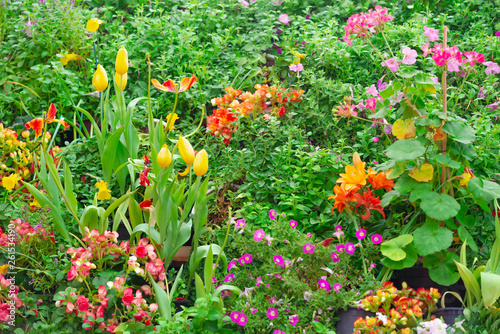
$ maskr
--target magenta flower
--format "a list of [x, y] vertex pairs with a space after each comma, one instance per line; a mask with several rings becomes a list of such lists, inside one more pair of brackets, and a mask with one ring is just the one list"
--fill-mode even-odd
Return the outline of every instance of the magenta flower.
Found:
[[318, 282], [319, 288], [324, 289], [328, 292], [329, 290], [330, 292], [331, 287], [328, 281], [324, 279], [319, 279]]
[[337, 252], [340, 253], [344, 252], [345, 248], [345, 245], [343, 244], [338, 244], [336, 247]]
[[286, 333], [280, 330], [275, 330], [274, 329], [273, 334], [284, 334]]
[[289, 324], [291, 324], [293, 326], [297, 324], [298, 322], [298, 315], [293, 315], [289, 317]]
[[273, 260], [279, 268], [283, 268], [284, 266], [284, 259], [279, 255], [275, 255], [273, 258]]
[[[307, 14], [305, 18], [307, 20], [309, 20], [311, 16], [311, 14]], [[496, 33], [499, 34], [496, 36], [500, 36], [500, 31]]]
[[245, 326], [248, 320], [248, 318], [242, 313], [237, 311], [233, 311], [232, 313], [231, 311], [230, 317], [233, 323], [235, 323], [242, 326]]
[[240, 2], [242, 6], [247, 7], [250, 5], [249, 2], [245, 1], [246, 0], [241, 0]]
[[258, 310], [255, 308], [250, 308], [252, 314], [255, 314]]
[[424, 26], [424, 33], [428, 38], [431, 42], [439, 40], [439, 31], [435, 29]]
[[292, 228], [296, 228], [298, 224], [296, 221], [292, 220], [289, 222], [290, 227]]
[[404, 55], [402, 62], [403, 64], [410, 65], [415, 63], [417, 55], [418, 55], [416, 51], [411, 49], [408, 47], [405, 48], [401, 50]]
[[267, 311], [266, 316], [271, 320], [275, 319], [279, 314], [276, 308], [269, 308]]
[[375, 234], [371, 236], [371, 240], [373, 244], [380, 244], [383, 240], [382, 236], [378, 234]]
[[303, 248], [304, 253], [309, 254], [310, 254], [314, 253], [315, 245], [314, 245], [310, 243], [305, 243], [307, 244], [304, 244], [302, 248]]
[[490, 61], [488, 61], [483, 63], [483, 64], [488, 67], [485, 70], [486, 75], [499, 74], [500, 72], [500, 67], [497, 63]]
[[375, 143], [376, 143], [380, 140], [379, 137], [375, 137], [371, 139], [373, 140], [372, 141]]
[[244, 263], [252, 263], [253, 259], [252, 255], [247, 253], [246, 253], [242, 256], [244, 260]]
[[377, 103], [377, 99], [375, 98], [370, 98], [366, 100], [366, 108], [370, 109], [370, 110], [374, 111], [375, 108]]
[[424, 52], [423, 55], [424, 58], [428, 55], [432, 53], [429, 48], [429, 42], [425, 43], [422, 47], [421, 45], [421, 50]]
[[309, 238], [313, 237], [311, 236], [313, 235], [309, 232], [305, 235]]
[[336, 263], [340, 261], [339, 255], [337, 253], [333, 252], [332, 252], [330, 256], [332, 259], [334, 263]]
[[231, 260], [228, 264], [227, 270], [229, 271], [234, 268], [236, 268], [237, 264], [236, 266], [237, 261], [235, 260]]
[[256, 286], [260, 286], [260, 285], [262, 282], [261, 276], [258, 276], [256, 280]]
[[298, 73], [302, 71], [303, 69], [303, 65], [300, 63], [296, 64], [293, 64], [289, 66], [289, 68], [290, 70]]
[[500, 37], [500, 31], [497, 31], [495, 34], [495, 36]]
[[340, 224], [338, 225], [336, 225], [334, 229], [335, 229], [336, 232], [338, 232], [342, 231], [342, 228]]
[[235, 224], [235, 231], [239, 229], [243, 229], [246, 226], [245, 219], [238, 219]]
[[272, 220], [276, 219], [277, 215], [276, 211], [273, 209], [271, 209], [268, 214], [270, 219]]
[[258, 242], [262, 240], [265, 236], [265, 232], [261, 229], [259, 229], [254, 232], [254, 237], [253, 239]]
[[271, 304], [274, 304], [275, 303], [277, 299], [275, 297], [271, 297], [273, 298], [269, 298], [271, 299], [269, 300]]
[[378, 96], [378, 92], [377, 89], [376, 89], [374, 84], [370, 85], [372, 86], [366, 88], [366, 93], [376, 97]]
[[342, 285], [338, 283], [335, 283], [333, 287], [334, 290], [338, 293], [339, 293], [341, 288], [342, 288]]
[[288, 24], [289, 22], [289, 18], [287, 14], [282, 14], [280, 15], [279, 16], [279, 22], [283, 23], [284, 24]]
[[350, 255], [354, 254], [355, 250], [355, 245], [352, 243], [347, 243], [345, 249], [346, 253], [350, 254]]
[[484, 59], [484, 54], [480, 53], [478, 53], [475, 51], [471, 51], [469, 52], [465, 52], [464, 55], [466, 58], [464, 61], [463, 59], [463, 63], [469, 63], [472, 68], [476, 62], [479, 63], [484, 63], [485, 57]]
[[366, 230], [362, 228], [360, 228], [355, 234], [357, 239], [360, 240], [364, 239], [366, 236]]
[[382, 66], [384, 66], [388, 67], [390, 71], [395, 72], [399, 70], [399, 69], [398, 65], [402, 63], [398, 62], [397, 62], [395, 58], [391, 58], [387, 60], [386, 61], [381, 63]]
[[234, 275], [235, 274], [231, 273], [229, 274], [224, 278], [224, 282], [230, 282], [234, 280]]
[[240, 265], [244, 265], [245, 264], [245, 260], [243, 256], [242, 255], [239, 259], [238, 257], [238, 261]]

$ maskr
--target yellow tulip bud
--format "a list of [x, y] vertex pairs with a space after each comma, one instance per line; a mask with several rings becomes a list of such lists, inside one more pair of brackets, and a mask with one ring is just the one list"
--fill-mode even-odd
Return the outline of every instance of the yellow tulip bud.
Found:
[[193, 169], [194, 173], [198, 176], [202, 176], [206, 174], [208, 169], [208, 157], [207, 153], [204, 149], [200, 151], [199, 151], [196, 156], [194, 160]]
[[96, 18], [93, 18], [88, 21], [86, 26], [87, 30], [94, 32], [97, 31], [100, 25], [101, 23], [102, 25], [102, 21]]
[[178, 144], [179, 148], [179, 152], [182, 158], [186, 163], [188, 165], [192, 165], [194, 161], [195, 157], [194, 155], [194, 151], [189, 141], [180, 135]]
[[114, 79], [117, 85], [122, 91], [125, 90], [128, 78], [128, 76], [126, 72], [123, 76], [119, 75], [121, 74], [115, 73]]
[[22, 137], [25, 138], [29, 138], [30, 134], [30, 132], [26, 130], [22, 132]]
[[98, 65], [96, 70], [93, 76], [93, 80], [92, 82], [93, 86], [97, 91], [102, 92], [107, 88], [108, 84], [108, 78], [105, 69], [100, 65]]
[[120, 50], [118, 51], [116, 59], [115, 66], [116, 73], [120, 74], [118, 75], [123, 75], [127, 73], [128, 69], [128, 54], [125, 48], [122, 46]]
[[157, 160], [158, 164], [162, 167], [169, 167], [172, 161], [172, 157], [167, 145], [165, 143], [160, 150], [157, 156]]

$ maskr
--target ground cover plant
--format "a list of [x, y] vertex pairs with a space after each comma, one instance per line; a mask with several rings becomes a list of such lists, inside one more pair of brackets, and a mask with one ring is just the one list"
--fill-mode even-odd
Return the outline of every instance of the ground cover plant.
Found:
[[[0, 2], [0, 118], [0, 333], [360, 333], [489, 333], [500, 324], [499, 298], [500, 132], [500, 24], [497, 0], [433, 1], [294, 1], [232, 0], [222, 3], [214, 0], [184, 1], [7, 0]], [[435, 316], [451, 294], [466, 308], [458, 319]], [[429, 282], [399, 286], [404, 270], [428, 272]], [[352, 318], [348, 332], [340, 326], [346, 315], [363, 309], [374, 313]]]

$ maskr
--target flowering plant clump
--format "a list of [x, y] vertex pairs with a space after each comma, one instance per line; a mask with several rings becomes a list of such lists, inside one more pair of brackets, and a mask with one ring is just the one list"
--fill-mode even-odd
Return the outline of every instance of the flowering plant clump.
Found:
[[[379, 253], [376, 242], [366, 242], [364, 246], [359, 242], [353, 243], [348, 240], [339, 225], [334, 238], [316, 240], [315, 236], [310, 233], [304, 234], [296, 228], [297, 221], [286, 219], [286, 215], [270, 209], [269, 214], [270, 222], [269, 231], [254, 229], [243, 219], [235, 220], [234, 247], [237, 252], [228, 264], [226, 276], [220, 278], [221, 284], [231, 284], [240, 288], [242, 292], [239, 296], [229, 291], [224, 291], [222, 295], [227, 300], [225, 304], [239, 315], [245, 315], [245, 331], [258, 332], [272, 328], [275, 333], [316, 332], [318, 328], [334, 328], [334, 318], [337, 310], [348, 306], [364, 288], [369, 289], [377, 285], [372, 274], [375, 267], [374, 263]], [[365, 261], [369, 261], [370, 273], [363, 273], [360, 257], [356, 255], [364, 247]]]
[[225, 88], [227, 94], [222, 97], [212, 98], [212, 105], [218, 108], [214, 110], [212, 115], [207, 117], [207, 129], [211, 135], [224, 137], [224, 143], [228, 146], [236, 123], [239, 119], [252, 117], [255, 121], [257, 115], [262, 114], [265, 119], [269, 118], [272, 114], [281, 118], [293, 104], [300, 101], [303, 90], [297, 90], [293, 89], [289, 90], [283, 88], [279, 89], [275, 86], [261, 85], [255, 85], [256, 90], [253, 94], [229, 87]]
[[367, 40], [373, 33], [377, 33], [383, 31], [385, 23], [393, 19], [392, 15], [388, 14], [388, 8], [383, 8], [380, 6], [376, 6], [375, 10], [371, 9], [366, 13], [355, 14], [348, 18], [346, 26], [344, 27], [345, 33], [342, 39], [352, 47], [352, 36]]
[[384, 282], [383, 288], [371, 293], [366, 297], [360, 301], [360, 306], [364, 309], [376, 313], [376, 316], [364, 318], [360, 317], [354, 322], [355, 330], [355, 334], [370, 333], [389, 333], [394, 334], [398, 333], [405, 334], [415, 333], [414, 328], [425, 319], [430, 319], [431, 312], [438, 307], [436, 305], [441, 295], [436, 288], [427, 289], [421, 288], [415, 290], [403, 284], [403, 289], [397, 290], [391, 282]]
[[3, 274], [0, 273], [0, 324], [5, 323], [12, 324], [15, 317], [13, 317], [11, 311], [15, 312], [21, 307], [25, 304], [18, 298], [19, 288], [15, 283], [15, 278], [6, 279]]
[[[86, 247], [70, 248], [66, 251], [71, 257], [70, 269], [67, 273], [67, 281], [76, 283], [54, 297], [58, 308], [64, 309], [68, 316], [80, 318], [83, 323], [83, 328], [87, 330], [99, 328], [111, 332], [121, 323], [133, 321], [142, 323], [147, 326], [151, 324], [151, 320], [159, 306], [152, 302], [152, 290], [147, 273], [149, 273], [161, 288], [166, 288], [164, 263], [158, 256], [154, 245], [146, 238], [140, 239], [136, 246], [130, 246], [129, 241], [118, 243], [118, 232], [105, 231], [102, 235], [96, 229], [92, 230], [86, 229], [86, 234], [82, 241], [86, 243]], [[103, 278], [108, 282], [104, 284], [96, 284], [96, 282], [103, 282]], [[112, 272], [106, 276], [102, 276], [102, 272]]]

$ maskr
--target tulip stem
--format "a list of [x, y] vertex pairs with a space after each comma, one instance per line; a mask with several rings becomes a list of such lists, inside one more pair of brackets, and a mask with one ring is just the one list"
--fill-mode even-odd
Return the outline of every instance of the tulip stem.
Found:
[[150, 146], [152, 147], [153, 143], [154, 129], [154, 123], [152, 111], [151, 106], [151, 67], [150, 54], [146, 52], [146, 56], [148, 65], [148, 124], [149, 136]]
[[172, 113], [173, 113], [175, 112], [178, 100], [178, 92], [176, 92], [175, 97], [174, 105]]

